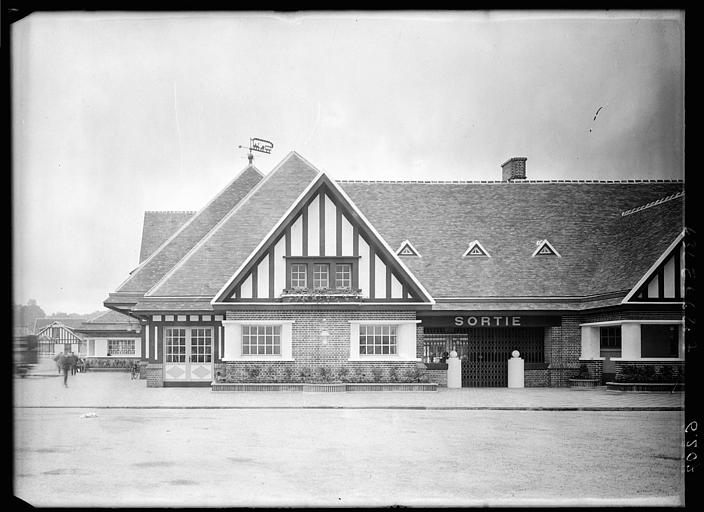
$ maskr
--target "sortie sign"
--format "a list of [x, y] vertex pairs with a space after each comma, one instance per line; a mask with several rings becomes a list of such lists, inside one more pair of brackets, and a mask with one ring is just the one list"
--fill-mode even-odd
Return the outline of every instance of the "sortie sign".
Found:
[[521, 327], [521, 316], [456, 316], [454, 319], [454, 325], [459, 327], [463, 326], [478, 327]]

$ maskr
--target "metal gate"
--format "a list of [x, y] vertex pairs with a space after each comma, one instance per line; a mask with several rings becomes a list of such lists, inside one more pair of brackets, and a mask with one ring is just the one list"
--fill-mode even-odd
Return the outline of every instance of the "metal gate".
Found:
[[455, 350], [462, 362], [462, 387], [506, 387], [508, 383], [508, 361], [513, 350], [518, 350], [526, 363], [544, 363], [544, 329], [539, 327], [507, 327], [503, 328], [424, 328], [424, 360], [431, 360], [446, 351]]

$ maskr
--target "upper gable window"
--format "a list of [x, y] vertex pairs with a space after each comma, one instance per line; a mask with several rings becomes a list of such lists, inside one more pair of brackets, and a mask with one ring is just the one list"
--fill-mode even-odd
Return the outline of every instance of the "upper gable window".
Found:
[[402, 256], [411, 256], [420, 257], [420, 254], [410, 242], [409, 240], [404, 240], [401, 244], [396, 252], [397, 255]]
[[540, 240], [536, 242], [537, 247], [535, 251], [534, 251], [532, 255], [533, 257], [538, 256], [553, 256], [562, 257], [557, 251], [550, 243], [548, 240]]
[[358, 257], [321, 257], [287, 257], [287, 274], [290, 281], [287, 288], [298, 289], [344, 289], [351, 288], [353, 284], [353, 277], [358, 265]]
[[463, 257], [490, 257], [489, 253], [481, 244], [478, 240], [473, 240], [475, 241], [470, 242], [468, 249], [464, 252]]

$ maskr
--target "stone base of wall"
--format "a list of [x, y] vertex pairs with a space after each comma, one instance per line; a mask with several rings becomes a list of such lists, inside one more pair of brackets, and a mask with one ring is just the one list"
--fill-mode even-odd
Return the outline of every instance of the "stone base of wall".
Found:
[[163, 364], [148, 364], [146, 370], [147, 387], [163, 387]]
[[594, 379], [602, 380], [603, 366], [603, 360], [584, 360], [580, 359], [579, 362], [580, 366], [583, 364], [587, 366], [589, 373], [590, 377]]

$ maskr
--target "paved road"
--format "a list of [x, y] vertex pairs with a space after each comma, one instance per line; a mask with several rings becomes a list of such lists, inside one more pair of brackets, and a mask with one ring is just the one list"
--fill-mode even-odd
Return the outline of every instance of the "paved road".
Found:
[[603, 388], [594, 391], [565, 388], [527, 388], [523, 389], [489, 388], [440, 389], [436, 392], [357, 392], [335, 393], [271, 392], [214, 392], [207, 388], [146, 388], [146, 380], [131, 380], [129, 373], [90, 372], [69, 377], [69, 388], [64, 388], [54, 366], [44, 373], [45, 377], [32, 377], [24, 379], [14, 379], [15, 406], [24, 407], [279, 407], [385, 407], [452, 408], [653, 408], [681, 409], [684, 404], [684, 393], [631, 393], [607, 391]]
[[306, 409], [128, 409], [15, 408], [15, 495], [37, 506], [314, 506], [409, 505], [413, 506], [550, 505], [679, 505], [683, 489], [682, 412], [625, 412]]

